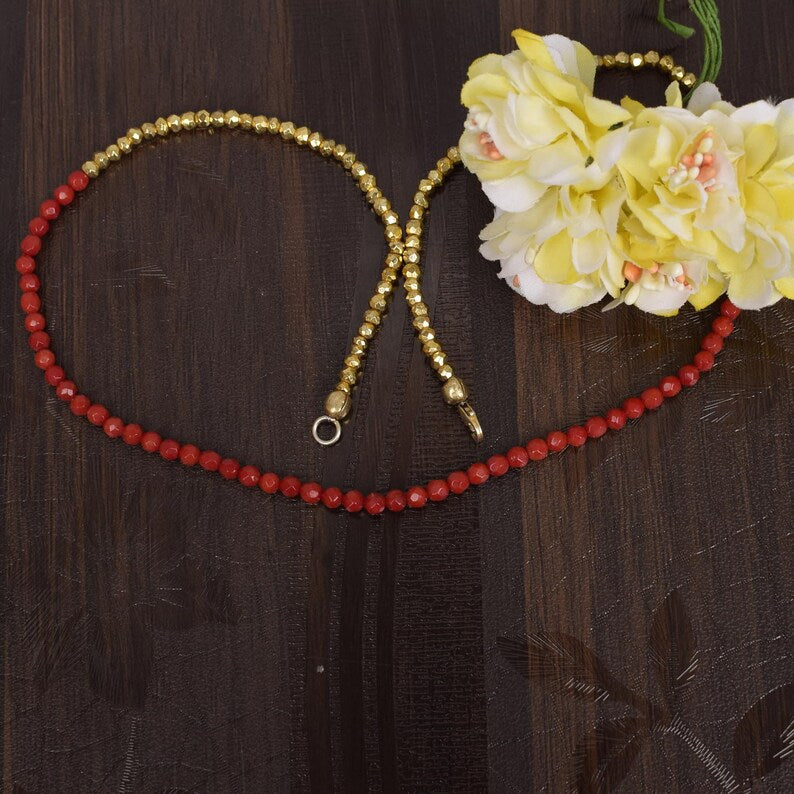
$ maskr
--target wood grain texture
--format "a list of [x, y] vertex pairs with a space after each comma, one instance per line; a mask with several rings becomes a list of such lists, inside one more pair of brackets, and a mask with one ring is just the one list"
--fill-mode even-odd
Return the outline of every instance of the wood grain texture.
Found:
[[[655, 24], [653, 2], [523, 2], [199, 1], [3, 0], [0, 229], [7, 276], [2, 296], [4, 792], [355, 791], [414, 792], [721, 791], [755, 773], [757, 791], [794, 790], [794, 762], [773, 763], [794, 698], [793, 484], [794, 312], [788, 303], [742, 317], [718, 366], [698, 387], [627, 430], [434, 508], [397, 518], [343, 517], [268, 498], [112, 443], [63, 409], [29, 361], [12, 275], [17, 240], [39, 202], [72, 168], [134, 124], [185, 108], [233, 107], [303, 122], [355, 148], [405, 215], [417, 179], [457, 137], [463, 117], [457, 93], [471, 59], [507, 48], [513, 27], [573, 35], [597, 51], [661, 48], [696, 70], [701, 58], [698, 38], [683, 43]], [[477, 253], [477, 234], [490, 212], [474, 178], [458, 172], [434, 200], [427, 237], [426, 293], [445, 345], [472, 392], [488, 438], [476, 451], [438, 391], [413, 338], [402, 301], [396, 301], [375, 347], [341, 444], [318, 450], [308, 433], [381, 266], [383, 233], [341, 171], [278, 141], [228, 133], [180, 137], [136, 153], [91, 189], [53, 234], [42, 262], [48, 318], [60, 355], [82, 389], [126, 418], [254, 463], [365, 490], [411, 484], [607, 407], [690, 357], [710, 313], [663, 320], [628, 310], [561, 317], [513, 297]], [[726, 60], [719, 83], [735, 102], [794, 95], [791, 3], [721, 0]], [[597, 83], [604, 96], [658, 100], [665, 85], [659, 76], [609, 75]]]

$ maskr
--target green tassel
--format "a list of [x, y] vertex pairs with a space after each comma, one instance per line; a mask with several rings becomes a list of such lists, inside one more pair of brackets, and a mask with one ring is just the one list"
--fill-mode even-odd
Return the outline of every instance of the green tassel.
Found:
[[[716, 0], [689, 0], [689, 7], [700, 23], [704, 38], [704, 60], [702, 70], [696, 84], [715, 81], [719, 73], [722, 63], [723, 52], [721, 28]], [[690, 27], [671, 20], [666, 16], [665, 9], [666, 0], [659, 0], [657, 20], [665, 27], [674, 33], [684, 38], [690, 38], [696, 31]]]

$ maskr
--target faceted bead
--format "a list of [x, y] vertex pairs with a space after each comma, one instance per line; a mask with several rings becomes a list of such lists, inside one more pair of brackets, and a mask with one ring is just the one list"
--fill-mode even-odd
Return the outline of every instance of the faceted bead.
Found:
[[42, 370], [46, 370], [55, 363], [55, 355], [51, 350], [44, 348], [46, 349], [41, 349], [36, 352], [34, 358], [35, 365]]
[[716, 333], [713, 332], [706, 335], [701, 342], [701, 349], [716, 355], [723, 349], [723, 337]]
[[46, 326], [46, 320], [43, 315], [37, 312], [26, 314], [24, 323], [26, 330], [30, 333], [43, 330]]
[[188, 466], [193, 466], [199, 461], [200, 455], [200, 451], [198, 447], [192, 444], [186, 444], [181, 446], [179, 452], [179, 459], [182, 464]]
[[52, 365], [44, 373], [45, 380], [52, 386], [56, 386], [65, 379], [65, 372], [59, 365]]
[[210, 450], [205, 450], [201, 452], [199, 459], [199, 465], [205, 470], [213, 472], [218, 470], [221, 461], [221, 457], [217, 452]]
[[163, 459], [171, 461], [177, 460], [179, 456], [180, 445], [175, 439], [163, 439], [159, 446], [159, 453]]
[[561, 431], [557, 430], [551, 432], [547, 435], [546, 442], [548, 449], [552, 452], [562, 452], [568, 445], [567, 435]]
[[720, 306], [720, 314], [732, 321], [736, 319], [742, 311], [732, 303], [729, 299], [725, 299]]
[[124, 430], [124, 422], [118, 417], [108, 417], [103, 424], [103, 430], [109, 438], [117, 438], [121, 436]]
[[569, 428], [566, 433], [566, 438], [569, 445], [573, 447], [580, 447], [586, 443], [588, 435], [586, 429], [581, 426], [576, 425]]
[[449, 486], [445, 480], [435, 479], [428, 482], [426, 489], [428, 497], [431, 501], [437, 502], [445, 500], [449, 494]]
[[585, 424], [585, 429], [588, 437], [596, 439], [602, 437], [607, 432], [608, 428], [606, 420], [602, 417], [596, 416], [587, 420]]
[[606, 422], [608, 427], [612, 430], [620, 430], [626, 425], [627, 419], [627, 414], [623, 409], [617, 408], [612, 408], [606, 414]]
[[391, 512], [401, 512], [407, 507], [407, 499], [405, 494], [402, 490], [396, 489], [392, 489], [387, 492], [385, 498], [387, 509]]
[[35, 270], [36, 264], [35, 259], [28, 255], [20, 255], [16, 261], [16, 268], [17, 272], [24, 275], [25, 274], [31, 273]]
[[386, 501], [383, 495], [379, 493], [371, 493], [366, 496], [364, 504], [364, 508], [369, 515], [378, 515], [383, 513], [386, 508]]
[[428, 498], [427, 490], [420, 486], [414, 486], [409, 488], [406, 494], [407, 503], [409, 508], [416, 509], [422, 508], [426, 505]]
[[480, 485], [486, 482], [491, 477], [489, 467], [484, 463], [480, 462], [476, 462], [467, 469], [467, 475], [471, 484], [474, 485]]
[[102, 426], [107, 418], [109, 417], [109, 412], [107, 408], [101, 404], [93, 404], [88, 410], [86, 416], [90, 423], [96, 426]]
[[91, 404], [90, 400], [87, 396], [80, 394], [76, 394], [70, 401], [69, 407], [71, 412], [76, 416], [85, 416]]
[[37, 312], [41, 307], [41, 299], [37, 292], [24, 292], [20, 299], [20, 305], [25, 313], [30, 313]]
[[148, 431], [143, 434], [140, 441], [140, 445], [143, 450], [149, 453], [153, 453], [158, 451], [162, 440], [161, 436], [157, 433], [153, 431]]
[[705, 372], [712, 369], [715, 363], [714, 354], [708, 351], [700, 350], [694, 357], [693, 362], [694, 364], [700, 372]]
[[252, 487], [258, 485], [261, 475], [259, 469], [251, 465], [247, 465], [240, 468], [237, 477], [240, 483], [247, 487]]
[[28, 336], [28, 345], [32, 350], [37, 351], [47, 348], [49, 348], [51, 340], [49, 334], [44, 331], [35, 331]]
[[351, 513], [358, 513], [364, 508], [364, 496], [359, 490], [350, 490], [345, 493], [343, 497], [343, 506], [345, 510]]
[[42, 237], [48, 233], [49, 229], [49, 222], [45, 219], [40, 217], [36, 217], [30, 220], [28, 227], [30, 234], [38, 237]]
[[56, 220], [60, 214], [60, 206], [57, 201], [51, 199], [47, 199], [40, 204], [39, 213], [41, 217], [50, 222]]
[[322, 495], [322, 487], [317, 482], [308, 482], [302, 484], [300, 490], [300, 497], [302, 501], [308, 504], [315, 504], [319, 503]]
[[31, 256], [35, 256], [40, 252], [42, 243], [40, 237], [33, 235], [26, 235], [20, 243], [20, 249], [22, 253]]
[[218, 470], [223, 478], [229, 480], [236, 479], [237, 477], [240, 466], [238, 460], [231, 458], [225, 458], [220, 462]]
[[122, 438], [125, 443], [132, 446], [139, 444], [143, 435], [143, 431], [140, 425], [136, 423], [132, 423], [125, 426], [122, 434]]
[[547, 442], [540, 438], [536, 438], [529, 441], [526, 446], [529, 459], [533, 461], [539, 461], [547, 457], [549, 449]]
[[67, 179], [68, 185], [74, 190], [78, 192], [84, 190], [88, 185], [91, 179], [81, 170], [77, 170], [70, 173]]
[[321, 501], [326, 508], [334, 510], [339, 508], [342, 504], [343, 494], [341, 490], [334, 486], [324, 489], [321, 496]]
[[21, 275], [18, 281], [19, 287], [22, 292], [38, 291], [40, 289], [41, 281], [35, 273], [27, 273]]
[[262, 491], [269, 494], [274, 494], [279, 490], [280, 478], [274, 472], [265, 472], [260, 476], [259, 486]]
[[728, 317], [722, 316], [717, 316], [712, 322], [712, 331], [720, 336], [724, 338], [728, 336], [733, 332], [734, 328], [733, 322]]
[[279, 489], [282, 495], [288, 498], [294, 498], [298, 496], [300, 492], [300, 488], [301, 484], [299, 478], [289, 475], [282, 478], [280, 482]]
[[659, 388], [664, 398], [669, 398], [674, 397], [680, 393], [682, 386], [682, 384], [678, 377], [673, 375], [662, 378], [659, 384]]
[[498, 477], [503, 475], [509, 470], [509, 464], [507, 458], [503, 455], [497, 455], [490, 456], [486, 462], [490, 476]]
[[625, 400], [622, 407], [629, 419], [636, 419], [642, 416], [645, 411], [645, 404], [639, 397], [630, 397]]
[[470, 484], [468, 475], [462, 471], [455, 471], [448, 474], [447, 481], [450, 491], [455, 494], [462, 494], [469, 488]]
[[70, 380], [62, 380], [57, 386], [55, 391], [57, 398], [66, 401], [72, 401], [70, 400], [77, 395], [77, 388], [74, 382]]
[[529, 459], [529, 455], [525, 447], [519, 446], [514, 446], [506, 454], [509, 466], [512, 468], [521, 468], [527, 465]]
[[65, 184], [59, 186], [54, 190], [53, 195], [55, 200], [59, 205], [64, 206], [69, 205], [73, 200], [75, 196], [75, 190], [70, 186]]
[[698, 382], [700, 373], [696, 365], [688, 364], [681, 367], [678, 372], [678, 377], [684, 387], [692, 387]]
[[660, 407], [664, 399], [664, 397], [660, 389], [656, 387], [652, 387], [643, 391], [640, 397], [646, 409], [651, 410], [655, 410]]

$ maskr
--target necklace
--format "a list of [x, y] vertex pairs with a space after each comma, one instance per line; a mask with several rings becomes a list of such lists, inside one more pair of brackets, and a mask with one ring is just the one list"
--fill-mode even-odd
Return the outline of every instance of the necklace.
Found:
[[[380, 277], [334, 387], [325, 400], [325, 413], [314, 422], [313, 435], [319, 444], [334, 444], [341, 436], [341, 423], [350, 413], [352, 394], [360, 377], [366, 355], [381, 324], [400, 274], [415, 333], [424, 353], [441, 382], [444, 402], [456, 408], [475, 441], [481, 441], [484, 432], [468, 399], [468, 389], [456, 374], [433, 328], [421, 290], [421, 257], [423, 222], [433, 194], [461, 159], [457, 147], [451, 147], [419, 183], [405, 227], [367, 168], [351, 150], [305, 127], [273, 117], [203, 110], [170, 116], [136, 127], [71, 173], [39, 207], [39, 214], [29, 222], [29, 232], [20, 243], [21, 254], [16, 261], [29, 348], [34, 352], [34, 362], [58, 398], [68, 404], [72, 413], [103, 429], [106, 436], [189, 467], [196, 466], [251, 488], [335, 510], [374, 515], [421, 507], [467, 490], [546, 457], [620, 429], [698, 382], [701, 374], [711, 369], [741, 310], [726, 298], [692, 361], [620, 405], [563, 430], [555, 430], [479, 462], [422, 485], [370, 494], [300, 480], [292, 475], [281, 476], [190, 443], [183, 443], [114, 416], [104, 405], [81, 393], [57, 361], [46, 326], [36, 259], [51, 225], [83, 190], [106, 169], [146, 141], [192, 130], [238, 129], [262, 136], [265, 132], [293, 142], [339, 164], [349, 172], [382, 223], [388, 248]], [[688, 87], [693, 77], [670, 59], [651, 52], [645, 56], [620, 54], [599, 59], [599, 64], [608, 67], [655, 65]], [[329, 437], [322, 432], [327, 425], [333, 430]]]

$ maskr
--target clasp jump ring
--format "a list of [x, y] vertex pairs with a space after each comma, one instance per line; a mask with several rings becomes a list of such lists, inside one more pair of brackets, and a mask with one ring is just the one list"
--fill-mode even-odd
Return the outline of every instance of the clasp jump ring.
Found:
[[[341, 424], [338, 419], [326, 415], [322, 415], [315, 420], [312, 427], [312, 433], [316, 442], [324, 446], [331, 446], [338, 442], [341, 436]], [[326, 424], [330, 424], [334, 430], [330, 438], [323, 438], [319, 433], [319, 429]]]

